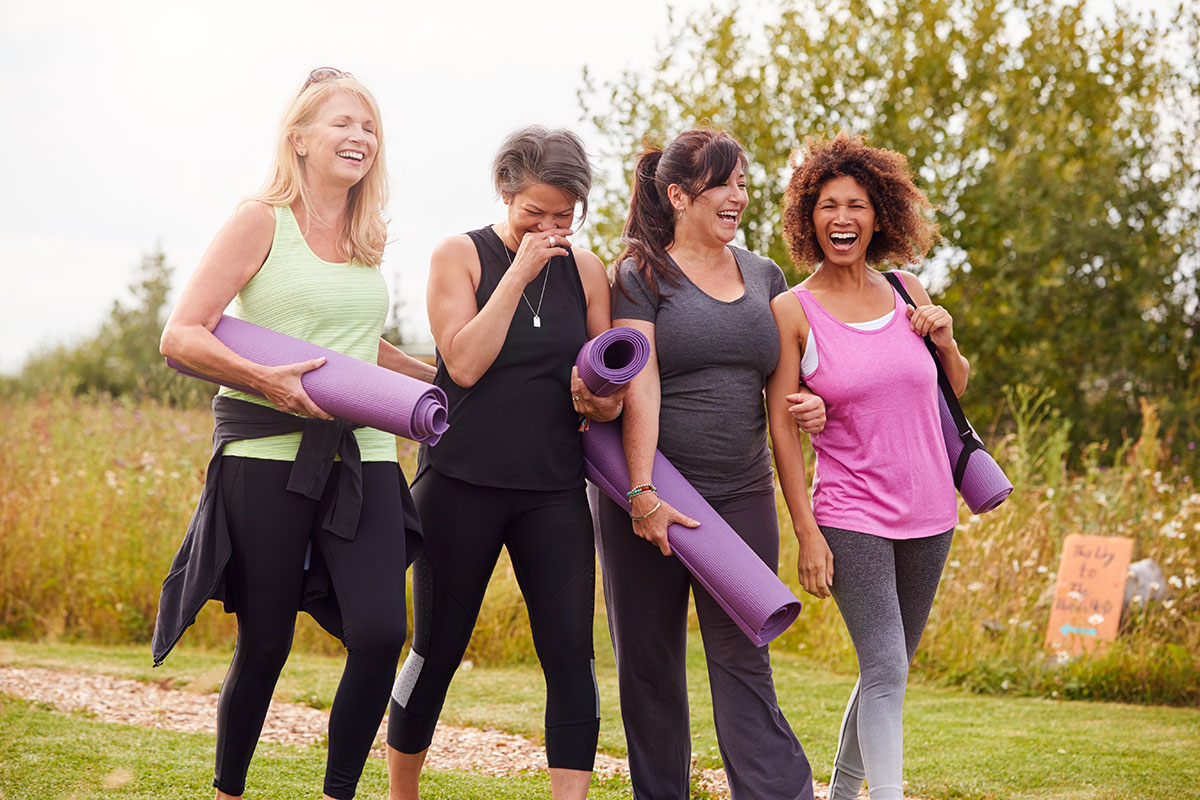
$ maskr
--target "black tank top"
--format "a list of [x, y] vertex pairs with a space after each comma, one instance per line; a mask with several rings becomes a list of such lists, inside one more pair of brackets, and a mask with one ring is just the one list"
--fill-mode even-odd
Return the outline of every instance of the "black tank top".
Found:
[[[501, 350], [492, 364], [471, 389], [458, 386], [449, 376], [439, 351], [434, 383], [446, 392], [449, 403], [449, 428], [435, 447], [421, 446], [418, 476], [429, 466], [448, 476], [482, 486], [540, 490], [574, 489], [583, 485], [584, 473], [578, 417], [571, 403], [570, 374], [579, 350], [586, 340], [586, 298], [573, 253], [553, 258], [524, 289], [526, 300], [519, 300]], [[514, 256], [490, 226], [467, 233], [477, 248], [482, 274], [475, 295], [478, 308], [484, 307]], [[537, 309], [541, 296], [540, 327], [534, 327], [531, 305]]]

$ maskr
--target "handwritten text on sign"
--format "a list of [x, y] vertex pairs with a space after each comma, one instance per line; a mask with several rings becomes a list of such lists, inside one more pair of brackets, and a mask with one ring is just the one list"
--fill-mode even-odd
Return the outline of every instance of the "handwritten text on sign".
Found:
[[1124, 589], [1132, 553], [1132, 538], [1071, 535], [1065, 539], [1045, 643], [1046, 647], [1076, 655], [1090, 650], [1102, 641], [1113, 641], [1116, 637], [1121, 612]]

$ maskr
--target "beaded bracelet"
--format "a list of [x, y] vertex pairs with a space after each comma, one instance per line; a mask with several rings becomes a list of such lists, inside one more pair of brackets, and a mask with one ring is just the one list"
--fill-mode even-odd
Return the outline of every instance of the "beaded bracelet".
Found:
[[632, 487], [626, 496], [628, 501], [630, 501], [636, 496], [648, 491], [657, 494], [657, 489], [652, 483], [644, 483]]
[[647, 514], [639, 516], [631, 516], [631, 520], [636, 521], [640, 521], [644, 520], [648, 518], [656, 512], [662, 505], [661, 499]]

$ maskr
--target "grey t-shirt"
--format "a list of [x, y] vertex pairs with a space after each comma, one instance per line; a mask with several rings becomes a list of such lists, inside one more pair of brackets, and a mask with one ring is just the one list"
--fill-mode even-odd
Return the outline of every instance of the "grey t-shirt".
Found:
[[766, 377], [774, 370], [779, 354], [778, 332], [769, 305], [771, 299], [788, 288], [781, 270], [773, 261], [739, 248], [730, 247], [744, 279], [745, 294], [730, 303], [710, 297], [684, 276], [679, 287], [660, 281], [661, 298], [649, 290], [630, 258], [619, 265], [613, 292], [613, 319], [640, 319], [654, 324], [661, 388], [658, 448], [706, 499], [717, 500], [772, 488], [772, 473], [768, 451], [763, 391]]

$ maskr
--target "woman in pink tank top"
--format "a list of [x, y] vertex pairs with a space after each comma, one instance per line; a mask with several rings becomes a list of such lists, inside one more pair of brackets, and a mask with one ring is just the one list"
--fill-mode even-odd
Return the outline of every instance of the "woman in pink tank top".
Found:
[[[799, 544], [798, 573], [805, 590], [819, 598], [834, 596], [854, 643], [861, 672], [844, 717], [831, 782], [830, 800], [856, 797], [865, 778], [873, 800], [903, 798], [901, 713], [908, 668], [927, 619], [957, 519], [957, 499], [939, 422], [936, 370], [921, 337], [930, 335], [956, 393], [964, 391], [970, 367], [954, 340], [951, 314], [934, 304], [915, 275], [899, 272], [917, 307], [908, 306], [874, 265], [919, 262], [937, 237], [936, 225], [920, 213], [931, 205], [912, 181], [904, 155], [866, 146], [861, 139], [843, 133], [831, 141], [809, 141], [790, 181], [785, 198], [784, 230], [794, 263], [817, 267], [809, 279], [771, 302], [782, 344], [778, 364], [766, 387], [769, 427], [780, 481]], [[801, 380], [826, 401], [825, 429], [811, 437], [817, 461], [810, 504], [799, 432], [790, 412]]]

